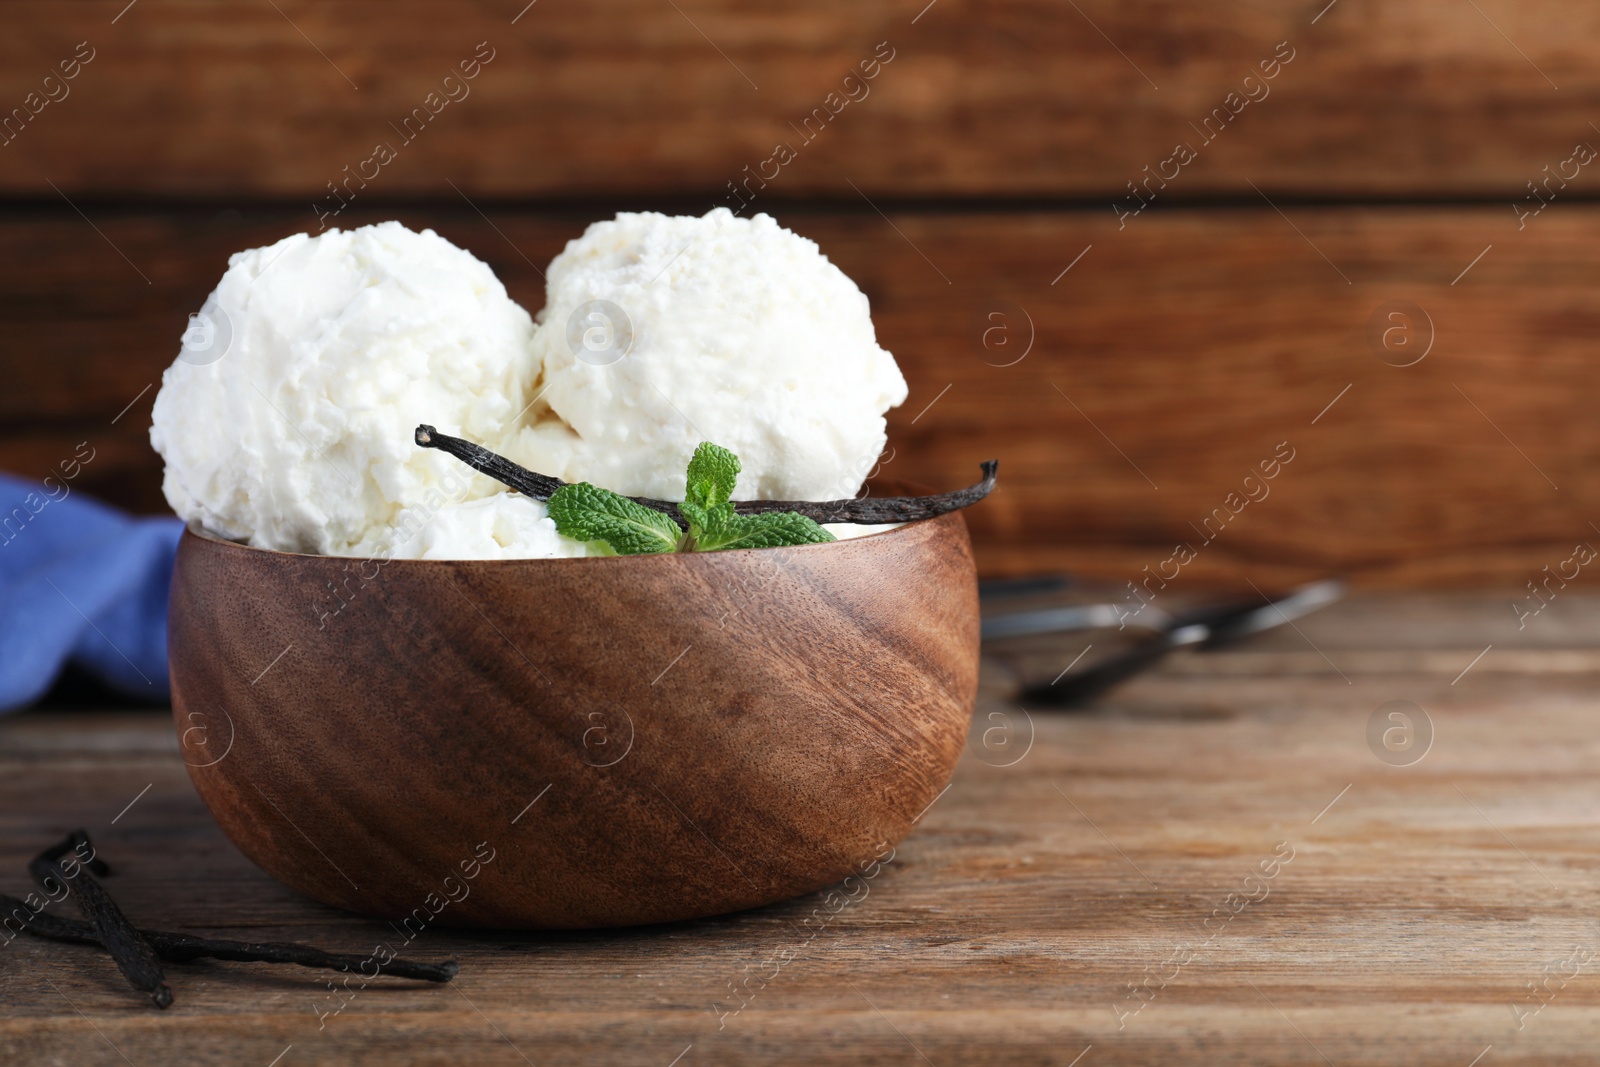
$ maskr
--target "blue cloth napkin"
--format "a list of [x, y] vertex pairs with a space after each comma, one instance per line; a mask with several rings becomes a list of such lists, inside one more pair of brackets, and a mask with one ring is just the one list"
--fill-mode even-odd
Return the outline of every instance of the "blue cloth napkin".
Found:
[[181, 522], [173, 518], [137, 518], [93, 500], [58, 477], [42, 483], [0, 474], [0, 712], [13, 710], [38, 700], [70, 661], [118, 691], [157, 702], [170, 698], [166, 649], [168, 592]]

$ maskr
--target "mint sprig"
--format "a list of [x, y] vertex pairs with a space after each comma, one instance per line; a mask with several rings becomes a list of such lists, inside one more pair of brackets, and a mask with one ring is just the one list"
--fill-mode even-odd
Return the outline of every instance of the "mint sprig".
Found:
[[687, 466], [685, 500], [676, 506], [689, 526], [685, 533], [666, 515], [613, 492], [587, 483], [564, 485], [549, 497], [549, 513], [561, 534], [584, 541], [604, 541], [620, 555], [684, 551], [706, 551], [773, 547], [828, 542], [836, 539], [811, 518], [792, 512], [737, 515], [731, 498], [742, 466], [736, 454], [709, 442], [701, 442]]

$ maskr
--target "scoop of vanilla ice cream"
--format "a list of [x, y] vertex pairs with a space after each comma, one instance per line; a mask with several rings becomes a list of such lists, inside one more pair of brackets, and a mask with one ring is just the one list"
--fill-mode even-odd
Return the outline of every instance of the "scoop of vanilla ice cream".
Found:
[[[421, 422], [498, 449], [531, 396], [537, 370], [530, 346], [533, 323], [485, 264], [436, 234], [390, 222], [354, 230], [294, 235], [271, 246], [237, 253], [189, 334], [155, 401], [151, 441], [166, 462], [164, 492], [178, 516], [257, 547], [344, 556], [395, 524], [403, 507], [418, 504], [448, 478], [447, 498], [468, 502], [504, 489], [444, 454], [415, 446], [412, 431]], [[434, 512], [443, 529], [499, 530], [503, 519], [516, 529], [512, 544], [545, 545], [542, 514], [524, 521], [508, 503], [490, 508]], [[444, 551], [443, 532], [428, 534], [430, 550]], [[475, 531], [471, 543], [489, 550]]]
[[887, 440], [884, 411], [904, 401], [908, 388], [891, 355], [877, 344], [867, 298], [815, 245], [762, 214], [745, 220], [720, 207], [700, 218], [626, 213], [591, 226], [552, 262], [547, 277], [547, 303], [532, 345], [542, 373], [539, 416], [508, 445], [524, 463], [568, 479], [589, 481], [624, 494], [682, 500], [686, 464], [699, 441], [713, 441], [739, 455], [742, 467], [736, 498], [835, 500], [855, 494]]

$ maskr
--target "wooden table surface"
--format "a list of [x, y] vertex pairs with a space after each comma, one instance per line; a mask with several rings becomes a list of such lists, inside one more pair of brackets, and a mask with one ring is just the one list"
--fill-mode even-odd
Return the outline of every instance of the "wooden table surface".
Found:
[[[446, 987], [380, 980], [334, 1015], [324, 973], [221, 962], [170, 966], [177, 1004], [163, 1014], [136, 997], [97, 951], [20, 937], [0, 950], [0, 1064], [423, 1064], [982, 1063], [1433, 1064], [1592, 1063], [1600, 1029], [1600, 931], [1594, 904], [1600, 827], [1600, 700], [1600, 602], [1565, 592], [1520, 630], [1505, 597], [1457, 594], [1364, 595], [1231, 651], [1179, 658], [1082, 713], [1024, 712], [1007, 699], [1014, 669], [1057, 672], [1089, 642], [1083, 634], [1033, 640], [990, 656], [971, 743], [951, 786], [860, 898], [800, 932], [805, 916], [831, 914], [824, 894], [729, 918], [614, 932], [478, 936], [428, 929], [412, 954], [461, 960], [461, 977]], [[311, 903], [262, 875], [219, 834], [191, 789], [164, 713], [33, 712], [0, 721], [0, 890], [25, 891], [27, 857], [72, 826], [87, 826], [119, 873], [106, 883], [137, 923], [219, 936], [298, 940], [365, 954], [387, 927]], [[1369, 720], [1399, 708], [1433, 741], [1423, 757], [1369, 743]]]

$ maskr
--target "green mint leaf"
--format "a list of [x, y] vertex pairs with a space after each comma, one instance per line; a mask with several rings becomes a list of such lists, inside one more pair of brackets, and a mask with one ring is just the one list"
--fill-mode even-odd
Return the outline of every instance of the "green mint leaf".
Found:
[[564, 485], [552, 494], [548, 502], [549, 514], [561, 535], [584, 541], [604, 541], [620, 555], [674, 552], [682, 535], [680, 529], [670, 517], [613, 492], [587, 483]]
[[713, 511], [723, 508], [731, 501], [741, 466], [739, 459], [732, 452], [709, 442], [701, 442], [689, 462], [687, 472], [685, 502]]
[[699, 551], [764, 548], [830, 542], [835, 540], [834, 536], [809, 517], [791, 512], [735, 516], [724, 526], [695, 539], [695, 548]]
[[741, 465], [738, 457], [728, 450], [709, 442], [702, 442], [695, 450], [687, 469], [685, 498], [679, 509], [689, 523], [688, 545], [699, 551], [702, 542], [715, 542], [722, 538], [734, 519], [734, 508], [731, 500]]

